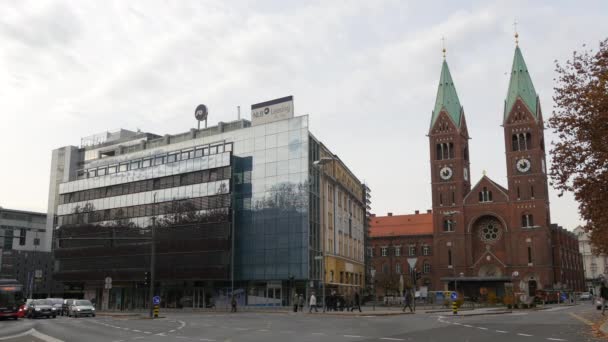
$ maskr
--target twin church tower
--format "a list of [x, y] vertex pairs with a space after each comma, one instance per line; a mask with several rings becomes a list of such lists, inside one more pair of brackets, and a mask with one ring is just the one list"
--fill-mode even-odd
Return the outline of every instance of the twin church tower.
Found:
[[532, 294], [537, 289], [552, 287], [555, 280], [552, 253], [549, 202], [545, 158], [544, 126], [540, 103], [520, 48], [516, 45], [502, 120], [508, 183], [507, 189], [485, 175], [473, 183], [470, 165], [469, 145], [470, 141], [464, 109], [460, 102], [447, 62], [444, 57], [436, 100], [428, 133], [430, 146], [434, 235], [433, 271], [432, 288], [441, 288], [443, 283], [452, 288], [457, 281], [459, 291], [464, 291], [466, 296], [478, 296], [484, 292], [493, 292], [500, 297], [504, 292], [504, 283], [513, 282], [519, 290]]

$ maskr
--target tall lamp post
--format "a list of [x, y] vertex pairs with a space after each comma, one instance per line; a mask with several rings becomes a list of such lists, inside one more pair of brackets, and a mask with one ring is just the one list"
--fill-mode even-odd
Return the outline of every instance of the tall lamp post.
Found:
[[[323, 230], [323, 235], [321, 241], [321, 256], [320, 254], [321, 262], [321, 280], [322, 292], [323, 312], [326, 308], [325, 303], [326, 303], [325, 290], [326, 286], [325, 285], [325, 252], [324, 245], [325, 239], [324, 232]], [[324, 178], [328, 179], [329, 178], [325, 172], [322, 166], [336, 159], [332, 157], [324, 157], [320, 159], [313, 162], [313, 166], [322, 174]], [[335, 190], [333, 193], [333, 203], [335, 203]], [[321, 195], [325, 192], [321, 189]], [[325, 215], [325, 210], [323, 210], [323, 215]], [[320, 256], [316, 256], [315, 259], [316, 259]], [[333, 215], [334, 219], [336, 215]]]
[[[154, 295], [155, 271], [156, 257], [156, 235], [155, 237], [156, 231], [155, 227], [156, 225], [156, 216], [152, 216], [151, 239], [151, 246], [150, 269], [150, 296], [149, 301], [150, 309], [149, 314], [150, 318], [154, 318], [154, 305], [153, 301]], [[154, 193], [153, 199], [154, 205], [156, 202], [156, 197], [157, 193]]]

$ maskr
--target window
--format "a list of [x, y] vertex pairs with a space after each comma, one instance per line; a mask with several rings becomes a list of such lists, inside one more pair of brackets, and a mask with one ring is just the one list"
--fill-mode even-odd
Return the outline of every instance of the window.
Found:
[[388, 274], [389, 272], [389, 265], [387, 264], [383, 264], [382, 270], [384, 274]]
[[397, 263], [395, 266], [395, 269], [397, 274], [401, 274], [401, 264]]
[[167, 158], [167, 163], [172, 163], [177, 161], [178, 154], [169, 154]]
[[35, 238], [33, 241], [34, 246], [39, 246], [40, 244], [40, 240], [39, 238]]
[[108, 174], [115, 174], [117, 171], [117, 165], [113, 165], [108, 167]]
[[453, 232], [455, 229], [455, 221], [451, 219], [445, 219], [443, 228], [444, 232]]
[[330, 282], [334, 282], [334, 272], [332, 269], [330, 272]]
[[529, 245], [527, 249], [528, 253], [528, 264], [532, 264], [532, 250], [530, 246]]
[[154, 160], [154, 165], [161, 165], [165, 163], [165, 157], [163, 156], [157, 156]]
[[191, 158], [191, 152], [193, 151], [182, 151], [181, 156], [181, 160], [186, 160]]
[[517, 199], [519, 200], [521, 198], [520, 193], [520, 188], [521, 187], [517, 186]]
[[534, 199], [535, 198], [534, 187], [532, 184], [530, 190], [531, 199]]
[[344, 272], [341, 271], [340, 274], [340, 283], [343, 283], [344, 279]]
[[423, 265], [423, 273], [426, 274], [430, 273], [431, 271], [431, 265], [427, 262], [425, 261]]
[[416, 254], [416, 246], [409, 246], [408, 249], [408, 255], [411, 256], [415, 256]]
[[126, 163], [124, 163], [119, 165], [119, 170], [120, 172], [124, 172], [128, 170], [128, 164]]
[[448, 266], [452, 266], [452, 254], [451, 250], [448, 250]]
[[374, 255], [373, 251], [374, 251], [373, 247], [368, 247], [367, 249], [368, 255], [369, 257], [373, 257]]
[[469, 155], [468, 146], [465, 146], [464, 149], [463, 156], [465, 161], [468, 161], [469, 157]]
[[527, 133], [523, 133], [513, 134], [512, 137], [512, 150], [515, 151], [523, 151], [528, 150], [533, 147], [532, 146], [531, 138], [531, 134], [529, 132]]
[[490, 191], [486, 188], [488, 187], [483, 187], [482, 191], [480, 192], [479, 193], [479, 202], [491, 202], [492, 200], [492, 191]]
[[232, 150], [233, 145], [232, 143], [228, 143], [224, 145], [226, 153], [227, 152], [233, 151]]
[[204, 148], [203, 149], [203, 155], [205, 156], [209, 155], [209, 149], [210, 148], [206, 147]]
[[534, 226], [533, 217], [531, 214], [526, 214], [522, 215], [522, 227], [525, 228], [533, 227]]
[[197, 158], [202, 157], [203, 155], [203, 149], [196, 149], [194, 153], [194, 157]]
[[96, 177], [96, 171], [98, 171], [94, 169], [90, 169], [89, 171], [88, 169], [88, 178]]
[[455, 205], [455, 193], [453, 190], [451, 194], [452, 196], [452, 205]]
[[381, 247], [381, 256], [386, 257], [387, 255], [387, 249], [389, 248], [385, 247]]
[[132, 162], [131, 162], [130, 166], [130, 170], [135, 170], [140, 168], [140, 166], [141, 162], [139, 161], [134, 161]]
[[144, 159], [142, 162], [142, 166], [143, 168], [148, 167], [152, 166], [151, 165], [151, 159]]
[[443, 204], [443, 198], [442, 193], [439, 193], [439, 205], [442, 206]]
[[218, 146], [211, 146], [210, 149], [210, 154], [217, 154], [218, 152]]
[[21, 227], [20, 232], [19, 245], [22, 246], [24, 246], [26, 243], [26, 229], [22, 228]]
[[450, 142], [451, 143], [441, 143], [436, 145], [436, 160], [454, 159], [454, 144]]
[[422, 248], [423, 254], [425, 256], [429, 256], [430, 254], [430, 246], [426, 245], [425, 244]]
[[394, 247], [395, 256], [401, 256], [401, 248], [399, 245], [398, 247]]
[[3, 248], [5, 251], [10, 250], [12, 250], [13, 240], [14, 235], [14, 231], [11, 229], [6, 229], [4, 235], [4, 243]]

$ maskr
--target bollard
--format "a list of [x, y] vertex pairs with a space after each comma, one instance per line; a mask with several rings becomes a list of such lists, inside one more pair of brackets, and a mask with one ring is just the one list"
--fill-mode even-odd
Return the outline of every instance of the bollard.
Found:
[[456, 301], [453, 301], [452, 304], [452, 310], [454, 315], [458, 314], [458, 306]]
[[158, 305], [154, 305], [153, 310], [153, 318], [158, 318], [159, 316], [159, 307]]

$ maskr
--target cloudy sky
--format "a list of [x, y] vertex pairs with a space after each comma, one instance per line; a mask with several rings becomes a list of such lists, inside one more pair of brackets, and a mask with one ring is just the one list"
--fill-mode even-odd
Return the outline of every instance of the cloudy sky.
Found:
[[[408, 213], [429, 208], [431, 199], [427, 132], [441, 66], [441, 36], [447, 38], [448, 60], [468, 122], [471, 141], [472, 179], [478, 179], [484, 170], [499, 183], [507, 185], [501, 121], [514, 47], [513, 20], [517, 19], [521, 47], [547, 117], [552, 111], [554, 60], [565, 60], [585, 43], [595, 48], [608, 32], [608, 2], [602, 1], [337, 1], [61, 1], [3, 1], [0, 11], [0, 142], [2, 154], [0, 170], [0, 206], [46, 212], [51, 150], [66, 145], [78, 145], [82, 136], [119, 128], [139, 129], [160, 134], [184, 132], [195, 125], [192, 112], [198, 103], [208, 104], [211, 122], [235, 120], [238, 104], [245, 114], [252, 103], [294, 94], [296, 114], [310, 114], [311, 131], [335, 151], [359, 177], [372, 187], [374, 213]], [[552, 219], [571, 229], [579, 223], [576, 204], [570, 195], [559, 198], [554, 190], [551, 194]], [[555, 137], [547, 130], [548, 141]]]

